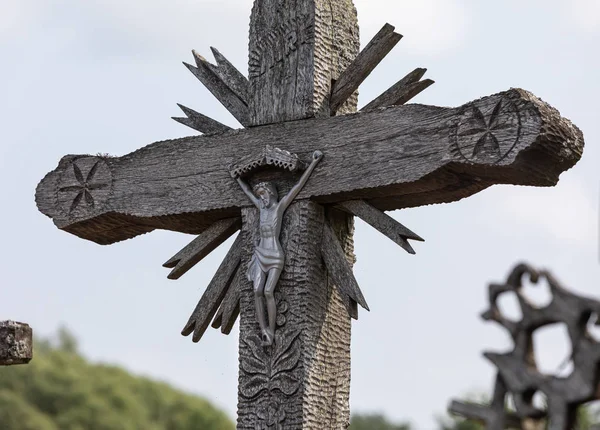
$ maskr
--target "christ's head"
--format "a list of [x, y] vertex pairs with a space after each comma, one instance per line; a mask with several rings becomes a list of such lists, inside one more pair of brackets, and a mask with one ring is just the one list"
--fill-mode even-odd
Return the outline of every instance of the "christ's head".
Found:
[[254, 192], [257, 197], [261, 200], [262, 204], [266, 207], [270, 207], [278, 202], [278, 195], [276, 187], [270, 182], [261, 182], [254, 187]]

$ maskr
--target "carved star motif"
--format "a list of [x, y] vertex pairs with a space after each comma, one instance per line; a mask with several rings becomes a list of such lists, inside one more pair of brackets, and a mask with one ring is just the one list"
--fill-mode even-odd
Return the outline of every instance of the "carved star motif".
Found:
[[456, 136], [457, 149], [465, 159], [474, 161], [481, 158], [501, 160], [513, 149], [519, 139], [520, 131], [520, 122], [518, 110], [510, 103], [499, 100], [493, 103], [485, 102], [473, 104], [465, 111], [457, 127]]
[[473, 116], [476, 122], [476, 126], [462, 133], [463, 136], [468, 135], [478, 135], [479, 137], [474, 147], [472, 155], [474, 157], [478, 156], [484, 149], [486, 149], [496, 154], [500, 157], [502, 155], [500, 145], [497, 138], [494, 133], [499, 130], [505, 129], [511, 127], [511, 124], [499, 122], [499, 114], [502, 108], [502, 103], [500, 100], [494, 108], [488, 120], [477, 106], [473, 106]]
[[86, 207], [94, 208], [96, 203], [94, 199], [93, 192], [96, 190], [100, 190], [108, 188], [110, 184], [104, 181], [95, 181], [96, 174], [102, 162], [101, 160], [97, 160], [89, 171], [85, 177], [84, 176], [81, 169], [76, 162], [72, 162], [73, 173], [78, 184], [60, 187], [58, 192], [76, 192], [75, 198], [73, 200], [68, 213], [74, 212], [83, 201], [88, 206]]

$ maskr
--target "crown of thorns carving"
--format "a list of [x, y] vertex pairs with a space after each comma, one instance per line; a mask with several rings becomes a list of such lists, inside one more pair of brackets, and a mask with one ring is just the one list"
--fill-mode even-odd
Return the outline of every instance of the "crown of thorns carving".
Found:
[[259, 154], [256, 154], [245, 157], [239, 162], [231, 167], [230, 171], [233, 177], [235, 178], [244, 176], [260, 168], [267, 166], [271, 166], [288, 170], [292, 172], [304, 168], [304, 164], [299, 159], [297, 155], [284, 150], [267, 145]]
[[[502, 354], [485, 352], [484, 356], [498, 368], [498, 372], [493, 399], [489, 406], [452, 401], [450, 412], [485, 423], [487, 430], [503, 430], [507, 428], [524, 428], [527, 420], [547, 421], [547, 428], [553, 430], [567, 430], [575, 427], [577, 416], [577, 408], [586, 403], [600, 398], [600, 343], [594, 339], [589, 331], [589, 324], [600, 315], [600, 302], [568, 292], [548, 271], [538, 271], [525, 264], [520, 264], [510, 274], [505, 284], [490, 284], [489, 289], [490, 309], [481, 315], [484, 320], [497, 322], [509, 332], [515, 345], [511, 352]], [[567, 327], [572, 346], [571, 359], [574, 367], [567, 377], [541, 373], [537, 366], [534, 350], [534, 332], [542, 327], [563, 322]], [[551, 302], [546, 307], [537, 307], [528, 301], [522, 290], [524, 278], [527, 274], [532, 283], [538, 283], [542, 278], [547, 280], [552, 296]], [[511, 320], [504, 315], [498, 305], [499, 296], [508, 293], [515, 293], [523, 315], [520, 321]], [[543, 410], [533, 404], [536, 393], [546, 395], [547, 405]], [[513, 398], [515, 411], [508, 411], [506, 404], [509, 395]]]

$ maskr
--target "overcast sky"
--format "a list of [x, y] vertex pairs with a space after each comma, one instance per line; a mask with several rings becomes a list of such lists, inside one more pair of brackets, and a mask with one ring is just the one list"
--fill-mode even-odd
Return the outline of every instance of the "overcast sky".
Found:
[[[168, 381], [181, 388], [207, 396], [235, 416], [237, 375], [237, 332], [227, 338], [212, 329], [198, 345], [179, 334], [231, 242], [226, 243], [178, 282], [168, 281], [162, 264], [193, 238], [172, 232], [156, 232], [105, 248], [60, 231], [35, 208], [34, 193], [37, 183], [65, 154], [108, 153], [121, 156], [154, 141], [194, 134], [169, 118], [178, 115], [177, 101], [234, 127], [238, 125], [180, 62], [192, 61], [191, 48], [208, 56], [213, 45], [245, 72], [251, 0], [2, 0], [0, 10], [0, 185], [4, 201], [0, 215], [3, 237], [0, 255], [4, 277], [0, 289], [0, 318], [30, 322], [38, 336], [47, 335], [64, 323], [81, 339], [83, 353], [94, 360], [118, 363], [135, 372]], [[494, 370], [481, 356], [481, 350], [504, 350], [510, 345], [504, 331], [477, 318], [486, 305], [486, 283], [503, 280], [511, 267], [521, 259], [550, 269], [573, 290], [599, 297], [598, 204], [600, 177], [600, 0], [549, 1], [357, 0], [363, 45], [388, 21], [406, 37], [361, 87], [362, 106], [416, 67], [425, 67], [436, 84], [413, 101], [450, 107], [514, 87], [526, 88], [554, 106], [583, 130], [587, 143], [582, 161], [564, 175], [556, 188], [494, 187], [460, 202], [395, 212], [391, 215], [427, 240], [416, 244], [417, 256], [411, 256], [387, 239], [359, 221], [356, 234], [357, 277], [372, 309], [353, 324], [352, 411], [381, 411], [395, 419], [412, 421], [417, 429], [434, 429], [433, 415], [443, 412], [450, 397], [481, 391], [491, 393]], [[555, 368], [563, 359], [566, 343], [558, 330], [541, 335], [539, 351], [543, 367]]]

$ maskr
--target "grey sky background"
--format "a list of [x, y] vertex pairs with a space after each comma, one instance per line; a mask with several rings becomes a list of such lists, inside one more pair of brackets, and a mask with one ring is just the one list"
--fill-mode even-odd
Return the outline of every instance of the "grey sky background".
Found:
[[[35, 208], [34, 193], [37, 183], [65, 154], [108, 153], [120, 156], [155, 141], [194, 134], [168, 117], [179, 115], [177, 101], [235, 127], [235, 121], [180, 63], [192, 61], [191, 48], [209, 57], [209, 46], [215, 46], [242, 70], [246, 71], [247, 33], [252, 0], [0, 0], [0, 188], [3, 200], [0, 216], [3, 234], [0, 256], [3, 278], [0, 289], [0, 318], [28, 321], [40, 337], [65, 324], [81, 339], [83, 352], [93, 360], [118, 363], [135, 372], [164, 380], [188, 391], [206, 395], [235, 416], [237, 376], [237, 331], [228, 338], [213, 330], [197, 345], [179, 334], [231, 242], [226, 243], [178, 282], [168, 281], [161, 265], [193, 237], [170, 232], [156, 232], [105, 248], [60, 231]], [[521, 260], [552, 269], [569, 288], [599, 297], [598, 214], [600, 174], [600, 0], [543, 1], [356, 0], [364, 44], [388, 21], [406, 37], [362, 86], [360, 99], [362, 106], [416, 67], [427, 67], [436, 84], [413, 101], [450, 107], [514, 87], [525, 88], [553, 105], [584, 131], [587, 146], [582, 161], [552, 189], [498, 186], [459, 202], [396, 212], [391, 215], [427, 240], [415, 245], [417, 256], [411, 256], [360, 221], [356, 231], [357, 277], [372, 309], [353, 324], [352, 411], [381, 411], [394, 419], [412, 421], [417, 429], [435, 429], [434, 415], [442, 413], [451, 397], [479, 391], [491, 392], [493, 369], [481, 356], [482, 349], [503, 350], [510, 345], [507, 334], [477, 317], [485, 307], [487, 282], [502, 281], [513, 264]], [[539, 352], [543, 368], [555, 369], [564, 358], [565, 342], [560, 330], [541, 334]], [[538, 297], [543, 288], [531, 287], [531, 294]]]

